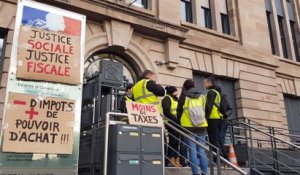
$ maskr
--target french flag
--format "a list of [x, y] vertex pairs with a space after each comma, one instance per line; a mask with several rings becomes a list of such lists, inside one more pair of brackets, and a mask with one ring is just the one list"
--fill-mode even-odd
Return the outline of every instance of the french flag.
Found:
[[62, 32], [66, 34], [75, 35], [80, 36], [81, 32], [81, 21], [67, 17], [41, 10], [26, 6], [24, 6], [23, 12], [22, 23], [23, 25], [27, 25], [32, 26], [36, 28], [52, 31], [58, 32]]

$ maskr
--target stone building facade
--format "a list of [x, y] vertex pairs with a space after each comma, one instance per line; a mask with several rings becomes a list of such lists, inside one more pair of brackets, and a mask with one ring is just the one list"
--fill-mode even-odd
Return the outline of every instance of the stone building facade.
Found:
[[[283, 128], [289, 128], [286, 106], [286, 97], [300, 100], [300, 68], [299, 48], [300, 44], [300, 1], [296, 0], [208, 0], [140, 0], [133, 2], [129, 0], [39, 0], [39, 2], [76, 12], [87, 16], [86, 31], [86, 47], [85, 51], [86, 59], [93, 57], [97, 53], [103, 53], [116, 54], [124, 62], [129, 65], [128, 69], [133, 71], [133, 79], [146, 68], [155, 71], [158, 76], [158, 83], [165, 85], [173, 85], [180, 88], [185, 80], [201, 75], [213, 74], [221, 79], [227, 79], [234, 83], [235, 100], [237, 111], [237, 117], [246, 117], [265, 125]], [[17, 5], [17, 0], [0, 0], [0, 36], [3, 42], [3, 51], [1, 57], [2, 72], [0, 92], [0, 122], [2, 117], [14, 30]], [[291, 120], [300, 121], [299, 114]]]

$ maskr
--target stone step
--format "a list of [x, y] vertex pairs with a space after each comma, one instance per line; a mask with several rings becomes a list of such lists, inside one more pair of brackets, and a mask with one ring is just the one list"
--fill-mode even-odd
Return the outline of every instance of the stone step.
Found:
[[[190, 167], [179, 168], [173, 167], [166, 167], [165, 170], [165, 175], [192, 175], [192, 172]], [[221, 170], [221, 174], [224, 175], [240, 175], [240, 173], [235, 170], [231, 168], [222, 168]], [[248, 168], [242, 168], [243, 170], [249, 174], [250, 174], [250, 169]], [[216, 168], [214, 169], [215, 175], [217, 175], [217, 170]], [[200, 173], [200, 170], [199, 171]]]

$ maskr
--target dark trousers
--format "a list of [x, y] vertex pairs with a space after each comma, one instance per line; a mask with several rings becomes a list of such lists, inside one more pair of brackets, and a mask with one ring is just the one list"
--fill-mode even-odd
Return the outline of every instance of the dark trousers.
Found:
[[[222, 120], [220, 119], [209, 119], [208, 122], [208, 126], [207, 130], [208, 132], [209, 142], [216, 147], [221, 151], [221, 155], [225, 158], [227, 159], [228, 156], [227, 155], [226, 148], [225, 150], [224, 144], [221, 143], [221, 138], [220, 136], [221, 132]], [[217, 150], [212, 149], [215, 151]]]
[[168, 154], [167, 154], [169, 158], [174, 157], [178, 157], [179, 153], [179, 143], [180, 137], [179, 133], [174, 130], [171, 128], [167, 126], [166, 127], [167, 131], [168, 129], [169, 137], [169, 141]]
[[180, 143], [181, 141], [180, 146], [180, 164], [184, 166], [186, 166], [188, 163], [188, 154], [187, 143], [187, 139], [183, 136], [181, 136], [180, 139], [181, 140]]
[[220, 138], [220, 143], [221, 147], [222, 151], [221, 149], [224, 159], [225, 157], [228, 161], [228, 153], [226, 149], [225, 148], [225, 139], [228, 127], [229, 127], [229, 123], [227, 119], [225, 119], [221, 121], [222, 123], [221, 122]]

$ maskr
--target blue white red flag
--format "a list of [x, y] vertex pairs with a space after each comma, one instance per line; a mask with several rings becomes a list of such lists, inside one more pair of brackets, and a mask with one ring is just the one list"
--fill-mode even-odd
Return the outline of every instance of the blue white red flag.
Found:
[[80, 36], [81, 32], [81, 22], [82, 21], [63, 16], [57, 14], [42, 10], [26, 6], [25, 5], [23, 11], [22, 24], [25, 25], [30, 26], [41, 29], [47, 30], [49, 31], [62, 32], [66, 34], [75, 35]]

